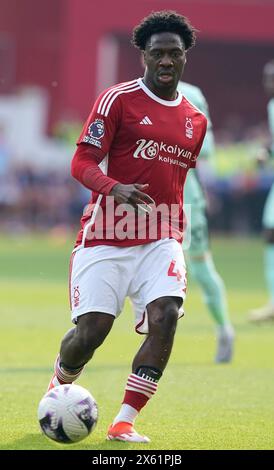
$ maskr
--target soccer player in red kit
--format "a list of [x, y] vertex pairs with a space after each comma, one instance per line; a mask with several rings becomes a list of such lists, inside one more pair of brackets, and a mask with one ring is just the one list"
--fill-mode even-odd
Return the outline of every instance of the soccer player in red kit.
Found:
[[[103, 92], [96, 101], [78, 142], [78, 146], [72, 162], [72, 175], [93, 192], [88, 209], [82, 218], [80, 230], [71, 259], [70, 282], [70, 292], [72, 319], [76, 326], [65, 335], [55, 365], [55, 369], [49, 388], [65, 383], [71, 383], [78, 378], [84, 367], [107, 336], [115, 319], [122, 310], [126, 296], [131, 298], [135, 314], [136, 331], [147, 335], [132, 363], [132, 371], [129, 375], [121, 408], [108, 430], [107, 439], [134, 442], [149, 442], [148, 438], [135, 432], [134, 421], [140, 411], [157, 391], [158, 382], [167, 364], [172, 348], [177, 322], [185, 296], [186, 286], [185, 264], [181, 246], [183, 233], [183, 188], [188, 169], [194, 167], [206, 132], [206, 117], [177, 91], [177, 85], [182, 75], [186, 61], [186, 51], [195, 43], [195, 32], [187, 18], [169, 10], [151, 13], [133, 30], [133, 44], [143, 52], [145, 67], [144, 77], [113, 86]], [[164, 216], [160, 217], [159, 207], [164, 208]]]

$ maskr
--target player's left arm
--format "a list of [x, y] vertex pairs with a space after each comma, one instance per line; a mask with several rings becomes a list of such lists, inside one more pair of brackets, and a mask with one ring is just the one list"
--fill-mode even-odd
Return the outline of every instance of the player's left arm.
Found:
[[208, 159], [215, 153], [215, 142], [212, 126], [208, 129], [207, 130], [204, 139], [199, 155], [203, 158]]
[[200, 157], [208, 159], [209, 158], [214, 154], [215, 150], [215, 142], [212, 123], [210, 116], [210, 114], [208, 104], [202, 92], [200, 92], [200, 96], [199, 109], [203, 112], [207, 119], [207, 128], [203, 143], [199, 153]]
[[204, 141], [207, 131], [207, 118], [203, 115], [201, 115], [200, 132], [200, 134], [197, 144], [193, 153], [193, 158], [190, 165], [190, 168], [196, 168], [197, 159], [200, 154]]

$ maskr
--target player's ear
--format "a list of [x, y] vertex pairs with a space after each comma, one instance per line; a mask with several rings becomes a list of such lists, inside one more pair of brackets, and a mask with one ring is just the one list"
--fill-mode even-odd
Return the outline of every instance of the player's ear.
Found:
[[141, 56], [141, 63], [144, 69], [146, 65], [146, 51], [144, 51], [146, 50], [142, 51]]

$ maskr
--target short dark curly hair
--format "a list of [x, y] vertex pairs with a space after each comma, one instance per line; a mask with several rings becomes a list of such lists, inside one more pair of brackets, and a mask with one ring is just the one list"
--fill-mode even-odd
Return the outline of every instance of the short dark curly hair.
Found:
[[164, 10], [162, 11], [153, 12], [142, 20], [142, 22], [133, 29], [132, 40], [132, 44], [139, 49], [143, 51], [145, 50], [147, 42], [153, 34], [164, 32], [170, 32], [178, 34], [182, 39], [186, 50], [190, 48], [195, 44], [196, 36], [196, 31], [187, 18], [176, 13], [175, 11]]

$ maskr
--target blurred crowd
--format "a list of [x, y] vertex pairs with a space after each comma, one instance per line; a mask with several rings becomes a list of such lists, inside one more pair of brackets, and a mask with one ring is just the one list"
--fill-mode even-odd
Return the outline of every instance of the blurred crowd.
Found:
[[240, 173], [229, 178], [221, 177], [207, 182], [206, 187], [209, 201], [208, 210], [209, 223], [211, 230], [226, 233], [239, 233], [254, 234], [260, 232], [262, 227], [262, 214], [265, 201], [273, 180], [274, 173], [262, 168], [256, 174]]
[[[52, 170], [41, 169], [27, 163], [19, 163], [11, 165], [3, 164], [3, 156], [0, 165], [0, 231], [8, 232], [12, 230], [17, 232], [36, 231], [42, 231], [60, 226], [75, 230], [78, 225], [83, 210], [89, 199], [89, 192], [70, 176], [68, 164], [66, 169]], [[262, 168], [255, 172], [245, 171], [227, 175], [217, 175], [202, 168], [200, 172], [209, 201], [208, 208], [209, 222], [212, 230], [220, 232], [237, 233], [255, 233], [261, 231], [261, 220], [263, 205], [274, 175], [269, 169]]]
[[59, 226], [65, 226], [68, 228], [72, 228], [79, 223], [79, 218], [86, 203], [88, 198], [88, 192], [83, 188], [67, 174], [62, 171], [42, 171], [27, 164], [20, 164], [10, 169], [8, 173], [0, 175], [0, 231], [15, 231], [19, 232], [32, 231], [41, 231]]
[[[42, 167], [35, 158], [22, 160], [14, 158], [12, 149], [8, 147], [0, 128], [0, 231], [19, 233], [31, 231], [42, 231], [62, 227], [66, 229], [75, 231], [79, 225], [79, 220], [89, 199], [89, 192], [71, 177], [69, 160], [72, 156], [74, 151], [74, 143], [80, 129], [73, 128], [72, 138], [67, 130], [63, 128], [54, 136], [68, 145], [68, 163], [57, 167]], [[217, 149], [213, 164], [203, 162], [199, 163], [200, 176], [208, 198], [208, 209], [209, 225], [213, 231], [228, 233], [256, 233], [260, 231], [263, 206], [274, 176], [274, 169], [270, 167], [257, 167], [253, 157], [254, 145], [240, 143], [230, 146], [222, 142], [222, 146]]]

